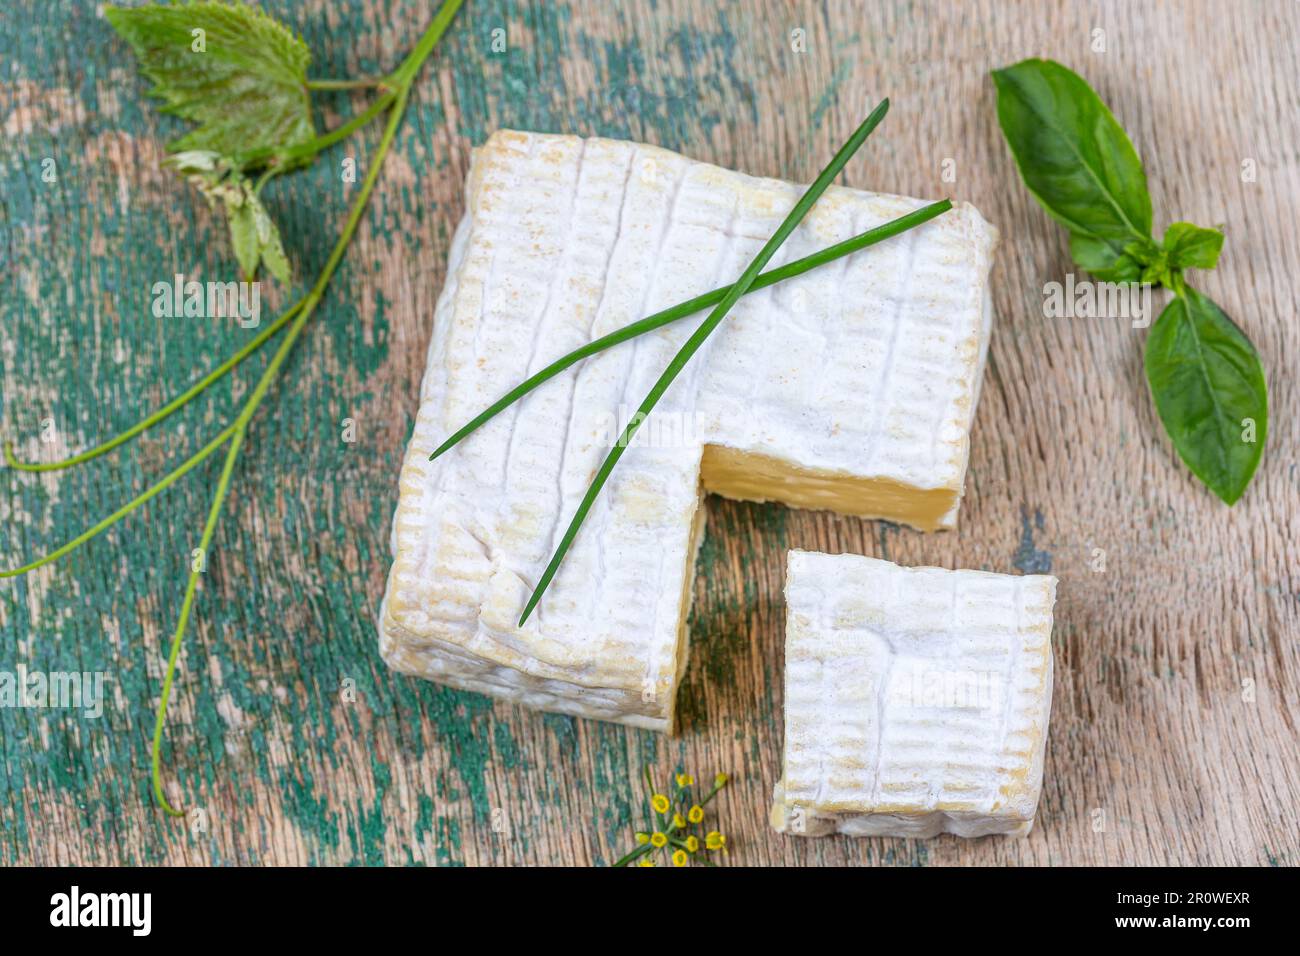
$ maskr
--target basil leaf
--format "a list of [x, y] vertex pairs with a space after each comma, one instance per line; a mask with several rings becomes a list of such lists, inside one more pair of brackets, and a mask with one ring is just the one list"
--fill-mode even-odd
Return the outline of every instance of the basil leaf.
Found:
[[1224, 239], [1223, 233], [1219, 230], [1201, 227], [1185, 222], [1170, 224], [1163, 239], [1163, 246], [1168, 255], [1171, 268], [1193, 268], [1212, 269], [1216, 267]]
[[1112, 246], [1107, 242], [1077, 233], [1070, 233], [1070, 250], [1073, 261], [1100, 281], [1117, 282], [1138, 282], [1143, 270], [1143, 263], [1151, 260], [1142, 258], [1136, 249], [1123, 252], [1116, 257]]
[[1150, 247], [1155, 252], [1146, 256], [1139, 280], [1140, 282], [1161, 285], [1170, 288], [1174, 288], [1174, 271], [1170, 265], [1168, 251], [1150, 242]]
[[241, 4], [203, 2], [175, 6], [105, 7], [105, 17], [134, 50], [143, 73], [155, 83], [150, 94], [164, 101], [161, 110], [197, 123], [197, 128], [168, 146], [172, 151], [209, 151], [227, 157], [262, 149], [276, 149], [315, 138], [306, 83], [311, 51], [292, 32], [256, 8]]
[[1159, 415], [1181, 459], [1209, 487], [1230, 506], [1239, 499], [1257, 467], [1266, 436], [1268, 409], [1267, 392], [1261, 360], [1248, 338], [1211, 299], [1180, 283], [1177, 296], [1164, 310], [1152, 328], [1146, 344], [1145, 363], [1147, 377]]
[[1135, 240], [1149, 242], [1152, 225], [1152, 209], [1143, 166], [1128, 137], [1102, 101], [1081, 77], [1052, 60], [1030, 59], [992, 73], [998, 92], [998, 117], [1003, 132], [1026, 186], [1049, 214], [1071, 231], [1071, 250], [1077, 264], [1103, 279], [1108, 275], [1131, 276], [1134, 264], [1125, 248]]

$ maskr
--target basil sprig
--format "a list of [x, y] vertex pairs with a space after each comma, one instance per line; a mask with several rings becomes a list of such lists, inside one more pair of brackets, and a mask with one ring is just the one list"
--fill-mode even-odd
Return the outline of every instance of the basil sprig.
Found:
[[1099, 97], [1080, 76], [1052, 60], [1030, 59], [992, 73], [997, 90], [999, 123], [1026, 186], [1047, 212], [1069, 230], [1073, 261], [1100, 281], [1149, 283], [1169, 288], [1175, 296], [1158, 318], [1146, 341], [1145, 369], [1157, 411], [1180, 457], [1200, 480], [1228, 504], [1237, 502], [1258, 466], [1266, 436], [1268, 408], [1264, 371], [1258, 354], [1247, 336], [1214, 302], [1185, 283], [1184, 269], [1216, 267], [1224, 236], [1221, 231], [1181, 222], [1170, 225], [1159, 243], [1152, 237], [1152, 209], [1144, 168], [1128, 136]]

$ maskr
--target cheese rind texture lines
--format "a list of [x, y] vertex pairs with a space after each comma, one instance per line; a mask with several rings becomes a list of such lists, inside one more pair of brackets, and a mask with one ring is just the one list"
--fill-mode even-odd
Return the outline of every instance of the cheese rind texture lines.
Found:
[[[673, 384], [618, 465], [526, 628], [516, 627], [520, 612], [610, 445], [703, 313], [605, 351], [546, 383], [432, 463], [427, 457], [443, 439], [520, 381], [583, 343], [671, 305], [735, 280], [803, 192], [798, 186], [723, 170], [658, 148], [628, 142], [501, 131], [475, 152], [466, 188], [466, 213], [453, 238], [446, 284], [438, 301], [417, 418], [403, 463], [392, 535], [394, 558], [379, 622], [381, 653], [396, 670], [551, 710], [668, 731], [682, 670], [702, 491], [892, 518], [927, 529], [952, 528], [962, 493], [973, 417], [991, 321], [988, 275], [997, 233], [967, 204], [897, 237], [742, 299]], [[915, 210], [923, 201], [831, 187], [779, 251], [772, 268]]]
[[787, 562], [784, 772], [775, 789], [772, 824], [779, 831], [814, 837], [838, 832], [853, 835], [931, 837], [944, 832], [970, 837], [998, 833], [1025, 834], [1032, 825], [1040, 791], [1052, 691], [1053, 661], [1051, 638], [1056, 579], [1047, 575], [1014, 576], [978, 571], [903, 567], [875, 558], [792, 551]]

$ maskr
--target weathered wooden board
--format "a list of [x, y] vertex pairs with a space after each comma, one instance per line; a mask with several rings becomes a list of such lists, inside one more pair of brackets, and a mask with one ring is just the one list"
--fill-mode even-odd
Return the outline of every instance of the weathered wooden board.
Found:
[[[609, 863], [631, 843], [642, 763], [735, 775], [715, 810], [739, 864], [1300, 863], [1300, 507], [1297, 279], [1300, 272], [1300, 6], [1293, 3], [799, 3], [666, 0], [636, 4], [471, 0], [428, 68], [353, 249], [252, 434], [202, 588], [173, 706], [166, 757], [174, 797], [206, 812], [205, 830], [165, 819], [148, 796], [148, 745], [168, 637], [219, 465], [211, 462], [133, 518], [54, 567], [0, 586], [0, 669], [106, 671], [109, 703], [98, 720], [64, 710], [0, 709], [0, 863]], [[973, 201], [1004, 233], [995, 278], [997, 316], [960, 531], [938, 536], [826, 514], [710, 500], [678, 739], [533, 712], [391, 675], [376, 657], [375, 618], [387, 568], [388, 521], [470, 148], [499, 126], [637, 138], [744, 171], [806, 181], [882, 94], [894, 110], [845, 176], [856, 187]], [[784, 552], [791, 547], [860, 552], [903, 563], [1051, 572], [1061, 578], [1056, 630], [1057, 686], [1039, 827], [1026, 841], [802, 840], [775, 836], [765, 821], [781, 745]], [[0, 427], [28, 456], [55, 457], [121, 430], [251, 336], [232, 321], [154, 318], [149, 289], [175, 274], [227, 278], [234, 268], [222, 222], [158, 163], [178, 125], [151, 109], [130, 57], [89, 2], [18, 0], [0, 8], [0, 402]], [[1128, 129], [1148, 165], [1158, 222], [1224, 223], [1228, 237], [1220, 269], [1197, 280], [1254, 338], [1268, 368], [1273, 419], [1263, 466], [1241, 504], [1228, 510], [1190, 477], [1163, 436], [1141, 374], [1142, 332], [1122, 321], [1045, 318], [1042, 286], [1071, 270], [1064, 236], [1021, 187], [996, 126], [989, 69], [1035, 55], [1055, 57], [1086, 75]], [[68, 538], [216, 432], [260, 369], [257, 361], [176, 419], [109, 459], [53, 476], [0, 475], [0, 559], [6, 567]], [[396, 62], [432, 14], [417, 0], [277, 0], [268, 7], [303, 33], [322, 77], [381, 72]], [[300, 277], [318, 270], [347, 210], [341, 160], [366, 162], [378, 129], [267, 189]], [[363, 94], [322, 97], [327, 125], [365, 104]], [[492, 52], [494, 29], [506, 30], [507, 50]], [[59, 440], [39, 441], [47, 419]]]

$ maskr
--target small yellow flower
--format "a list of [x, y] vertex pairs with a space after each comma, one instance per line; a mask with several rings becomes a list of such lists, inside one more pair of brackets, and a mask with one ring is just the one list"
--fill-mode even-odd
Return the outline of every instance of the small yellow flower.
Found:
[[676, 782], [679, 787], [686, 787], [694, 784], [694, 777], [688, 774], [676, 774]]
[[650, 836], [650, 843], [656, 848], [661, 848], [667, 845], [667, 836], [663, 833], [657, 831]]
[[636, 842], [640, 845], [644, 845], [650, 841], [650, 834], [643, 832], [636, 832]]
[[687, 865], [688, 861], [688, 855], [684, 850], [678, 849], [673, 853], [672, 860], [674, 867], [683, 867]]
[[710, 850], [726, 850], [726, 839], [725, 835], [717, 831], [711, 831], [706, 836], [706, 847]]
[[675, 813], [673, 819], [673, 825], [679, 829], [685, 828], [686, 824], [686, 819], [679, 813]]
[[648, 858], [642, 858], [637, 865], [641, 867], [653, 867], [656, 865], [654, 861]]
[[697, 837], [692, 835], [685, 840], [687, 852], [696, 853], [699, 849], [699, 841]]
[[692, 806], [688, 812], [688, 818], [691, 823], [696, 824], [702, 822], [704, 815], [703, 807], [697, 804]]
[[727, 784], [729, 780], [727, 773], [718, 773], [715, 778], [715, 787], [721, 788]]
[[666, 813], [670, 806], [668, 798], [664, 795], [660, 794], [653, 795], [651, 803], [654, 810], [659, 813]]

